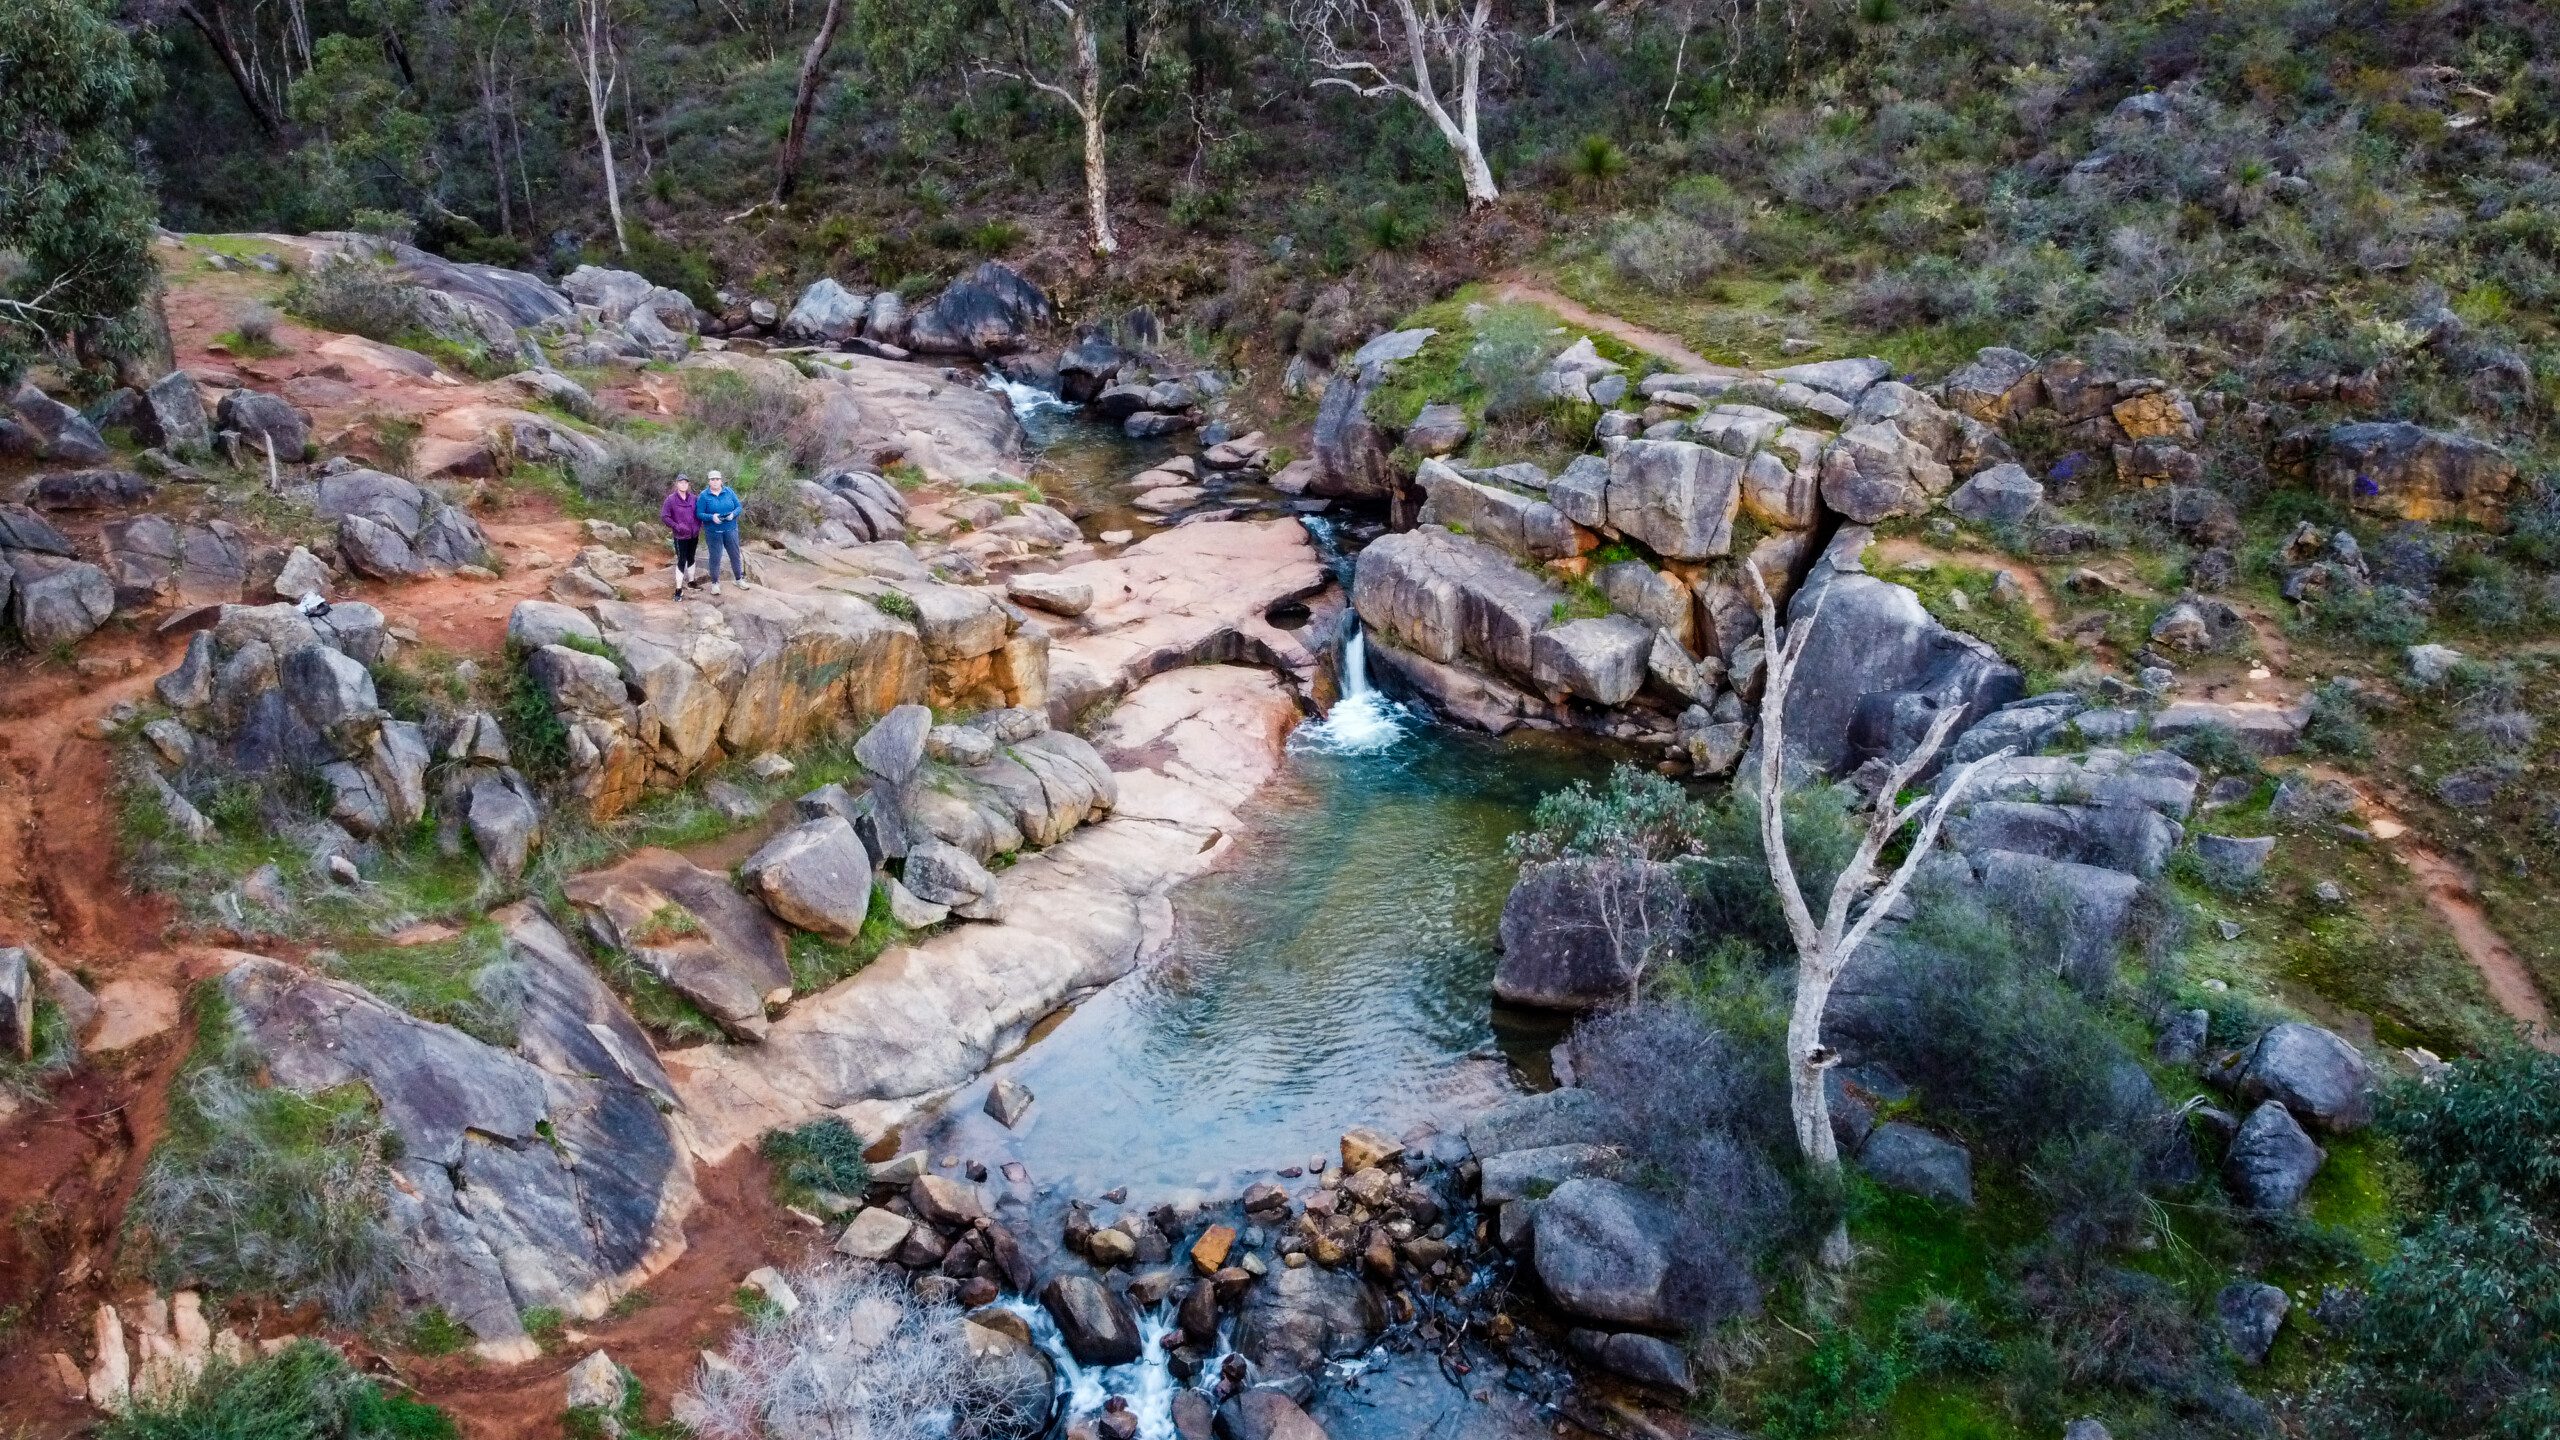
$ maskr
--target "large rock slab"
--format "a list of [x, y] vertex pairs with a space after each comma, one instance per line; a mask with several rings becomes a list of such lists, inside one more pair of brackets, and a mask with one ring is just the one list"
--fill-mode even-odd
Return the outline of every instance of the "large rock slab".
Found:
[[1052, 579], [1089, 588], [1093, 599], [1072, 633], [1055, 634], [1051, 642], [1049, 710], [1062, 726], [1104, 699], [1124, 695], [1151, 677], [1183, 666], [1248, 659], [1278, 666], [1311, 688], [1319, 659], [1291, 632], [1271, 623], [1272, 611], [1321, 591], [1329, 580], [1304, 527], [1292, 520], [1201, 523], [1153, 534], [1117, 554], [1061, 569]]
[[1787, 743], [1795, 757], [1826, 773], [1843, 773], [1869, 757], [1907, 755], [1942, 703], [1963, 707], [1958, 731], [2023, 694], [2023, 676], [1986, 643], [1947, 628], [1930, 616], [1913, 591], [1861, 573], [1843, 571], [1827, 560], [1816, 563], [1812, 574], [1786, 607], [1790, 623], [1816, 625], [1786, 699]]
[[1471, 1152], [1480, 1159], [1511, 1151], [1594, 1141], [1603, 1137], [1612, 1116], [1603, 1102], [1588, 1090], [1569, 1087], [1516, 1098], [1468, 1119], [1462, 1132]]
[[1680, 441], [1631, 440], [1610, 459], [1606, 506], [1608, 524], [1669, 560], [1696, 560], [1725, 555], [1731, 549], [1734, 519], [1742, 497], [1743, 460], [1721, 450]]
[[740, 877], [776, 917], [803, 930], [847, 941], [858, 935], [868, 914], [873, 888], [872, 862], [852, 826], [842, 818], [832, 816], [803, 823], [782, 832], [756, 851], [740, 868]]
[[1588, 1321], [1672, 1329], [1689, 1319], [1681, 1273], [1684, 1257], [1674, 1221], [1657, 1202], [1628, 1186], [1607, 1178], [1586, 1177], [1566, 1181], [1539, 1204], [1534, 1225], [1534, 1264], [1542, 1285], [1565, 1312]]
[[1047, 1282], [1040, 1298], [1057, 1325], [1064, 1345], [1080, 1364], [1113, 1367], [1138, 1360], [1142, 1347], [1137, 1316], [1125, 1294], [1112, 1291], [1093, 1278], [1075, 1274], [1059, 1274]]
[[1279, 1389], [1258, 1386], [1242, 1391], [1219, 1407], [1216, 1419], [1219, 1434], [1235, 1440], [1328, 1440], [1328, 1432], [1299, 1406], [1298, 1402]]
[[1494, 547], [1443, 531], [1428, 529], [1382, 536], [1361, 554], [1351, 596], [1364, 626], [1404, 650], [1444, 665], [1472, 662], [1520, 682], [1535, 684], [1532, 640], [1554, 622], [1558, 595]]
[[2024, 944], [2038, 946], [2052, 968], [2086, 993], [2103, 994], [2112, 982], [2141, 888], [2139, 879], [2123, 871], [1994, 848], [1977, 857], [1984, 898], [1993, 911], [2007, 919]]
[[1626, 1000], [1643, 968], [1686, 933], [1686, 898], [1676, 867], [1655, 862], [1573, 858], [1526, 865], [1505, 903], [1500, 925], [1502, 956], [1494, 980], [1494, 995], [1504, 1003], [1579, 1012]]
[[1384, 1321], [1381, 1306], [1355, 1274], [1310, 1266], [1279, 1269], [1248, 1291], [1235, 1328], [1236, 1349], [1261, 1370], [1274, 1375], [1315, 1376], [1327, 1359], [1344, 1357], [1364, 1350]]
[[36, 457], [72, 465], [96, 465], [108, 460], [111, 453], [94, 426], [78, 411], [50, 397], [30, 381], [21, 381], [9, 399], [17, 425], [33, 440]]
[[2361, 422], [2334, 427], [2313, 441], [2312, 472], [2318, 487], [2334, 501], [2368, 513], [2414, 521], [2459, 520], [2494, 529], [2504, 525], [2507, 499], [2519, 472], [2516, 462], [2493, 444], [2466, 435], [2425, 429], [2407, 422]]
[[688, 354], [678, 368], [726, 370], [756, 376], [798, 398], [800, 426], [819, 472], [842, 468], [874, 471], [896, 462], [911, 464], [933, 481], [957, 485], [999, 474], [1019, 478], [1026, 470], [1021, 427], [1004, 395], [945, 377], [942, 368], [851, 353], [817, 353], [802, 357], [813, 374], [806, 376], [779, 359], [729, 351]]
[[670, 1113], [673, 1095], [645, 1036], [554, 927], [528, 905], [495, 912], [525, 990], [516, 1044], [504, 1049], [395, 1010], [362, 990], [259, 957], [243, 957], [221, 982], [238, 1023], [273, 1083], [307, 1094], [360, 1082], [373, 1092], [401, 1145], [384, 1219], [398, 1237], [401, 1299], [408, 1308], [438, 1307], [470, 1329], [487, 1357], [513, 1363], [538, 1354], [519, 1317], [539, 1307], [590, 1320], [683, 1253], [683, 1223], [697, 1200], [691, 1168]]
[[1597, 540], [1570, 522], [1543, 498], [1470, 479], [1439, 460], [1426, 460], [1416, 477], [1427, 498], [1418, 519], [1422, 524], [1440, 524], [1486, 541], [1525, 560], [1538, 561], [1565, 558], [1592, 548]]
[[1413, 358], [1437, 332], [1428, 328], [1389, 332], [1372, 338], [1336, 369], [1320, 400], [1312, 435], [1313, 458], [1317, 468], [1308, 493], [1329, 497], [1380, 500], [1388, 498], [1400, 482], [1388, 455], [1393, 446], [1387, 431], [1368, 415], [1368, 398], [1400, 362]]
[[216, 423], [221, 430], [238, 433], [253, 455], [263, 456], [271, 448], [276, 461], [287, 464], [299, 462], [309, 448], [310, 421], [307, 415], [279, 397], [248, 389], [226, 390], [217, 408]]
[[981, 358], [1014, 353], [1026, 347], [1033, 332], [1050, 321], [1054, 312], [1050, 301], [1036, 286], [1001, 261], [989, 260], [952, 282], [942, 293], [907, 317], [905, 347], [926, 354], [961, 354]]
[[[1139, 687], [1113, 716], [1128, 723], [1114, 741], [1138, 765], [1115, 774], [1118, 797], [1111, 815], [1003, 871], [1004, 920], [955, 927], [911, 946], [893, 947], [856, 976], [798, 1002], [756, 1045], [706, 1045], [667, 1056], [700, 1156], [715, 1162], [768, 1130], [836, 1111], [869, 1132], [897, 1123], [931, 1097], [978, 1074], [1070, 995], [1105, 984], [1164, 952], [1172, 940], [1171, 889], [1217, 862], [1239, 827], [1231, 797], [1249, 795], [1271, 775], [1294, 704], [1268, 672], [1218, 667], [1229, 678], [1223, 723], [1206, 723], [1198, 690], [1174, 704], [1154, 704], [1150, 691], [1189, 678], [1169, 675]], [[1239, 735], [1269, 735], [1268, 751], [1235, 744]], [[1141, 719], [1164, 725], [1146, 734]], [[1215, 786], [1191, 778], [1215, 774]]]
[[2246, 1208], [2262, 1211], [2286, 1211], [2298, 1204], [2326, 1157], [2282, 1103], [2269, 1099], [2258, 1106], [2241, 1125], [2226, 1154], [2222, 1174], [2234, 1198]]
[[2263, 757], [2289, 754], [2299, 748], [2301, 736], [2309, 721], [2309, 707], [2271, 702], [2242, 701], [2230, 702], [2178, 701], [2163, 707], [2151, 720], [2150, 733], [2153, 739], [2164, 742], [2209, 729], [2226, 730], [2243, 745]]
[[2237, 1063], [2235, 1070], [2238, 1091], [2249, 1100], [2274, 1099], [2309, 1124], [2331, 1134], [2349, 1134], [2372, 1122], [2374, 1075], [2373, 1066], [2351, 1043], [2327, 1029], [2301, 1022], [2287, 1022], [2270, 1028]]
[[672, 851], [652, 847], [635, 851], [612, 867], [572, 877], [563, 888], [600, 944], [622, 951], [696, 1005], [731, 1034], [750, 1039], [765, 1032], [767, 1007], [787, 1002], [794, 986], [782, 933], [769, 916], [737, 892], [725, 876], [701, 868]]
[[868, 308], [868, 296], [850, 291], [831, 278], [821, 278], [805, 289], [781, 324], [781, 334], [785, 339], [801, 343], [840, 343], [858, 337]]
[[1882, 420], [1845, 429], [1824, 452], [1820, 495], [1827, 506], [1857, 524], [1871, 524], [1894, 516], [1922, 514], [1953, 482], [1953, 473], [1920, 441], [1908, 435], [1892, 420]]
[[1656, 633], [1629, 616], [1611, 615], [1566, 621], [1535, 633], [1531, 643], [1532, 679], [1548, 693], [1568, 695], [1607, 709], [1631, 700], [1645, 682]]
[[28, 649], [42, 654], [57, 647], [77, 644], [113, 616], [116, 606], [116, 589], [99, 566], [49, 555], [11, 552], [5, 562], [13, 578], [5, 598], [9, 620]]
[[573, 782], [601, 815], [614, 814], [650, 785], [672, 785], [724, 755], [788, 750], [840, 729], [855, 729], [895, 708], [926, 699], [928, 663], [917, 628], [851, 593], [794, 593], [763, 584], [716, 604], [600, 602], [595, 608], [602, 637], [618, 657], [619, 672], [647, 705], [652, 727], [633, 715], [627, 728], [613, 730]]
[[1969, 1208], [1974, 1204], [1971, 1159], [1965, 1147], [1905, 1123], [1889, 1122], [1875, 1128], [1859, 1151], [1858, 1162], [1862, 1170], [1886, 1187]]

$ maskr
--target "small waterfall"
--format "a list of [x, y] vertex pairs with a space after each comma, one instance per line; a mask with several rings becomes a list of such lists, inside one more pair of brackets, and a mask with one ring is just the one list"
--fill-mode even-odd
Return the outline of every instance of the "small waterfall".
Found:
[[[1099, 1414], [1111, 1395], [1122, 1396], [1139, 1420], [1138, 1440], [1177, 1440], [1172, 1414], [1173, 1399], [1180, 1387], [1167, 1362], [1168, 1341], [1179, 1337], [1174, 1307], [1169, 1303], [1139, 1314], [1142, 1354], [1137, 1361], [1117, 1367], [1088, 1367], [1075, 1360], [1066, 1347], [1061, 1332], [1045, 1307], [1026, 1298], [1010, 1297], [997, 1304], [1024, 1319], [1036, 1344], [1050, 1359], [1057, 1373], [1061, 1418], [1068, 1421]], [[1214, 1351], [1198, 1373], [1203, 1391], [1211, 1387], [1232, 1347], [1226, 1327], [1222, 1327]]]
[[1365, 637], [1355, 615], [1345, 614], [1346, 633], [1338, 659], [1339, 698], [1322, 719], [1300, 727], [1290, 737], [1289, 748], [1304, 752], [1344, 755], [1371, 755], [1391, 749], [1405, 734], [1411, 712], [1372, 687], [1366, 670]]
[[1018, 419], [1027, 422], [1039, 415], [1075, 411], [1078, 407], [1051, 392], [1032, 385], [1016, 381], [997, 372], [989, 371], [985, 377], [987, 388], [1005, 396]]
[[[1356, 612], [1345, 611], [1337, 668], [1340, 692], [1334, 707], [1320, 720], [1300, 727], [1289, 739], [1290, 749], [1306, 753], [1360, 755], [1380, 753], [1392, 747], [1403, 735], [1411, 713], [1372, 687], [1366, 670], [1365, 639]], [[1301, 517], [1323, 565], [1347, 594], [1356, 575], [1356, 558], [1345, 552], [1333, 523], [1322, 515]]]

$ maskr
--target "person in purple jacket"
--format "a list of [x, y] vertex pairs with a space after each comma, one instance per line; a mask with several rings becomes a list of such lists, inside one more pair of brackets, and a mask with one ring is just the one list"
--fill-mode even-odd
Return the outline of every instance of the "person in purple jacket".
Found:
[[672, 488], [662, 503], [660, 519], [672, 536], [676, 562], [675, 598], [682, 601], [685, 597], [701, 529], [688, 474], [678, 473]]

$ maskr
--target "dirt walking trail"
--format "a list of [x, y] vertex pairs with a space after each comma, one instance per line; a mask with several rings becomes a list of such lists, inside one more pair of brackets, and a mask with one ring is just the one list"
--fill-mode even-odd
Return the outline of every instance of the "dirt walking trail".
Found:
[[1550, 310], [1571, 324], [1602, 333], [1661, 360], [1679, 373], [1748, 376], [1756, 372], [1708, 360], [1675, 336], [1640, 326], [1621, 318], [1597, 311], [1526, 278], [1512, 277], [1499, 282], [1494, 297], [1501, 302], [1535, 304]]
[[2423, 885], [2430, 910], [2443, 922], [2499, 1007], [2519, 1024], [2527, 1043], [2547, 1052], [2560, 1054], [2560, 1028], [2555, 1028], [2551, 1010], [2524, 962], [2490, 923], [2476, 900], [2476, 885], [2462, 866], [2415, 840], [2407, 824], [2361, 784], [2357, 785], [2361, 814], [2374, 834], [2391, 845], [2394, 856]]

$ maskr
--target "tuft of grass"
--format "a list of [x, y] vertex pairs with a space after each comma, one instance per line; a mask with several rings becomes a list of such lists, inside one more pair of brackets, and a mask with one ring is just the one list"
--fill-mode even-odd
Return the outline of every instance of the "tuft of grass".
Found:
[[816, 1191], [859, 1197], [870, 1183], [871, 1171], [862, 1154], [868, 1144], [841, 1117], [825, 1116], [795, 1128], [767, 1133], [760, 1150], [773, 1167], [776, 1190], [785, 1203], [807, 1205]]
[[908, 941], [911, 933], [891, 916], [885, 887], [874, 886], [861, 930], [851, 940], [836, 940], [806, 932], [794, 931], [789, 942], [788, 953], [796, 988], [802, 995], [821, 991], [863, 970], [890, 946]]
[[[1986, 642], [2025, 674], [2030, 693], [2052, 688], [2058, 676], [2081, 658], [2070, 646], [2053, 635], [2026, 599], [1994, 600], [1995, 573], [1987, 569], [1940, 561], [1921, 569], [1895, 567], [1889, 578], [1914, 590], [1932, 616], [1944, 625]], [[1953, 597], [1960, 592], [1964, 598], [1960, 605]]]
[[389, 1297], [399, 1260], [382, 1216], [390, 1162], [397, 1158], [397, 1139], [382, 1124], [371, 1092], [359, 1084], [307, 1096], [259, 1081], [257, 1058], [241, 1040], [228, 1005], [210, 983], [195, 995], [197, 1041], [186, 1068], [172, 1088], [167, 1130], [152, 1155], [126, 1218], [127, 1232], [153, 1282], [168, 1291], [190, 1285], [221, 1296], [267, 1296], [285, 1308], [316, 1302], [339, 1324], [359, 1324]]
[[433, 1357], [455, 1354], [469, 1347], [473, 1341], [472, 1333], [439, 1305], [417, 1313], [401, 1331], [400, 1345], [412, 1353]]
[[338, 1350], [306, 1338], [243, 1366], [215, 1362], [181, 1397], [138, 1405], [125, 1415], [110, 1417], [92, 1433], [100, 1440], [456, 1440], [460, 1433], [449, 1414], [406, 1394], [387, 1392], [376, 1382], [356, 1374]]
[[1604, 592], [1588, 579], [1577, 578], [1569, 583], [1566, 594], [1554, 602], [1551, 608], [1551, 618], [1558, 624], [1580, 619], [1605, 617], [1613, 612], [1613, 607]]

